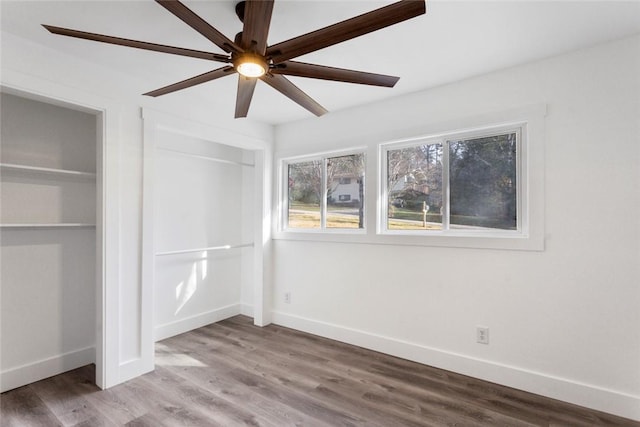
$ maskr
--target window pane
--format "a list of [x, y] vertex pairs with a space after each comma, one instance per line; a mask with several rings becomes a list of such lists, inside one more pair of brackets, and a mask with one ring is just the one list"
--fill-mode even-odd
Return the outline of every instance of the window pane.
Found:
[[290, 164], [288, 166], [288, 215], [287, 228], [321, 228], [321, 216], [320, 214], [322, 194], [322, 181], [323, 165], [321, 160], [310, 161]]
[[425, 230], [442, 229], [442, 167], [443, 145], [438, 143], [422, 145], [387, 151], [387, 191], [388, 197], [387, 230]]
[[459, 141], [449, 141], [450, 165], [450, 229], [478, 228], [492, 229], [515, 230], [517, 226], [516, 143], [516, 133]]
[[364, 228], [364, 174], [365, 168], [364, 153], [353, 155], [329, 158], [327, 160], [327, 207], [326, 228]]

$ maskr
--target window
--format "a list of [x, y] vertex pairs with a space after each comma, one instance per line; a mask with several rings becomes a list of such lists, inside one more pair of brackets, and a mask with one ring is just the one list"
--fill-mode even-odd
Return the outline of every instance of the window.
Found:
[[364, 152], [331, 157], [327, 156], [300, 160], [285, 160], [287, 205], [285, 211], [283, 228], [290, 230], [319, 229], [363, 229], [365, 204], [364, 197], [364, 182], [365, 160]]
[[[362, 148], [311, 155], [301, 146], [292, 146], [274, 154], [278, 167], [278, 213], [274, 219], [273, 239], [364, 244], [537, 251], [545, 250], [545, 130], [546, 105], [540, 104], [508, 110], [483, 113], [444, 122], [427, 121], [421, 128], [431, 132], [401, 140], [382, 142], [374, 135]], [[364, 181], [365, 159], [368, 179]], [[407, 134], [411, 129], [397, 132]]]
[[460, 135], [448, 135], [400, 144], [383, 145], [385, 186], [383, 200], [384, 217], [382, 231], [389, 232], [427, 233], [432, 232], [459, 234], [486, 232], [490, 233], [520, 232], [522, 221], [518, 214], [520, 202], [520, 138], [521, 128], [496, 130], [489, 132], [473, 132]]

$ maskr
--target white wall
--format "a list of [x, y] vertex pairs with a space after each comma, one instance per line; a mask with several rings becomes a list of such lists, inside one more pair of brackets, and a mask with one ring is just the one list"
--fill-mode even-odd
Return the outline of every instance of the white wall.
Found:
[[[2, 343], [0, 350], [0, 390], [5, 391], [95, 361], [96, 227], [82, 227], [62, 228], [51, 227], [1, 228], [0, 272], [1, 298], [0, 320]], [[96, 115], [2, 93], [2, 129], [0, 141], [2, 163], [96, 173]], [[50, 224], [71, 223], [96, 224], [96, 190], [95, 177], [73, 177], [20, 170], [2, 169], [0, 224]]]
[[193, 98], [188, 104], [177, 102], [175, 98], [151, 99], [138, 95], [145, 86], [144, 82], [134, 81], [114, 68], [105, 69], [4, 32], [1, 35], [1, 84], [6, 87], [104, 111], [106, 119], [105, 129], [104, 170], [99, 173], [105, 187], [104, 222], [107, 231], [105, 236], [105, 292], [97, 296], [99, 304], [107, 308], [106, 317], [98, 319], [98, 327], [106, 324], [104, 344], [97, 358], [105, 358], [107, 373], [106, 378], [97, 378], [101, 386], [110, 386], [141, 374], [152, 367], [153, 349], [148, 348], [152, 341], [145, 338], [152, 326], [150, 313], [142, 313], [149, 302], [143, 300], [142, 275], [142, 227], [143, 125], [141, 107], [152, 108], [170, 117], [188, 118], [191, 124], [205, 124], [210, 133], [212, 129], [227, 139], [233, 139], [235, 145], [246, 142], [256, 148], [270, 144], [273, 136], [272, 127], [247, 120], [233, 121], [231, 109], [227, 118], [213, 113], [211, 104], [201, 99]]
[[[328, 336], [455, 371], [640, 420], [640, 196], [640, 40], [639, 36], [354, 109], [336, 112], [322, 118], [277, 127], [275, 155], [294, 155], [366, 145], [374, 154], [377, 143], [431, 133], [446, 123], [452, 126], [488, 114], [546, 103], [546, 140], [533, 140], [531, 144], [545, 144], [545, 247], [543, 251], [520, 251], [282, 240], [274, 240], [274, 322]], [[490, 345], [476, 344], [476, 324], [490, 327]], [[368, 174], [368, 209], [375, 209], [375, 179]], [[284, 304], [283, 292], [292, 292], [292, 304]]]
[[[160, 253], [230, 245], [230, 249], [159, 255], [155, 257], [154, 289], [155, 337], [157, 341], [240, 313], [243, 265], [250, 271], [253, 259], [251, 247], [240, 247], [252, 243], [252, 236], [243, 241], [243, 229], [252, 230], [253, 215], [245, 214], [245, 193], [252, 193], [253, 179], [253, 166], [244, 166], [244, 150], [165, 131], [157, 133], [153, 186], [154, 196], [154, 244], [156, 253]], [[196, 156], [186, 156], [181, 153], [189, 153]]]
[[[639, 268], [640, 216], [638, 120], [639, 115], [639, 38], [635, 38], [367, 106], [277, 128], [278, 151], [302, 154], [313, 151], [370, 144], [427, 133], [439, 124], [543, 102], [549, 106], [546, 122], [546, 250], [531, 252], [277, 241], [269, 249], [268, 232], [260, 233], [267, 252], [277, 261], [264, 264], [265, 278], [274, 277], [273, 304], [275, 321], [485, 378], [638, 419], [640, 388], [640, 311]], [[141, 329], [142, 187], [143, 157], [141, 105], [220, 129], [239, 140], [264, 141], [266, 148], [273, 139], [271, 127], [244, 120], [212, 119], [211, 106], [201, 99], [182, 106], [170, 98], [152, 100], [135, 95], [145, 86], [118, 73], [117, 68], [106, 70], [3, 32], [1, 83], [9, 87], [106, 110], [105, 154], [106, 293], [99, 297], [109, 309], [106, 343], [110, 375], [103, 385], [113, 385], [143, 372]], [[478, 323], [491, 327], [491, 345], [475, 345], [475, 327]], [[284, 305], [282, 296], [285, 290], [293, 292], [292, 304]], [[327, 272], [337, 258], [341, 268]], [[260, 290], [267, 299], [272, 290], [267, 286]], [[593, 172], [605, 170], [605, 179]], [[597, 201], [598, 211], [589, 209]]]

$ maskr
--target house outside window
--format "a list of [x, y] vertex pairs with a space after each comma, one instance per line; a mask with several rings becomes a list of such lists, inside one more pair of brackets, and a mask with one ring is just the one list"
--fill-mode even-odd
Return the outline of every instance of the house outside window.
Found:
[[517, 233], [522, 230], [521, 205], [521, 180], [520, 175], [521, 127], [447, 135], [409, 142], [386, 144], [382, 147], [383, 163], [383, 197], [381, 223], [383, 233], [431, 234], [508, 233]]
[[307, 230], [324, 230], [365, 229], [364, 218], [365, 203], [364, 185], [365, 155], [361, 153], [338, 155], [329, 155], [312, 158], [293, 159], [285, 160], [283, 168], [286, 172], [286, 199], [287, 205], [284, 210], [283, 229], [300, 231]]
[[[531, 106], [461, 118], [453, 123], [432, 124], [423, 135], [385, 142], [374, 138], [361, 147], [313, 155], [301, 153], [295, 157], [277, 157], [279, 177], [278, 214], [274, 222], [273, 239], [351, 243], [510, 250], [543, 251], [545, 247], [544, 213], [545, 209], [545, 119], [548, 106], [540, 104]], [[324, 193], [314, 199], [315, 220], [310, 224], [298, 223], [298, 216], [309, 208], [299, 204], [299, 182], [290, 175], [294, 168], [309, 167], [314, 162], [321, 181], [318, 191]], [[340, 162], [331, 161], [359, 153], [363, 165], [366, 156], [367, 181], [336, 167]], [[340, 218], [346, 219], [349, 208], [351, 222], [339, 222]]]

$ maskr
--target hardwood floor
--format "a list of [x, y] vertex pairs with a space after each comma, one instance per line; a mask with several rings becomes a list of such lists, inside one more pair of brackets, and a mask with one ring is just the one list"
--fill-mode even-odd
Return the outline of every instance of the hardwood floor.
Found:
[[93, 366], [88, 366], [1, 394], [1, 427], [58, 426], [96, 427], [105, 426], [293, 426], [616, 426], [640, 426], [640, 423], [534, 395], [274, 325], [263, 328], [254, 327], [248, 317], [238, 316], [158, 343], [156, 350], [156, 371], [104, 391], [93, 385]]

